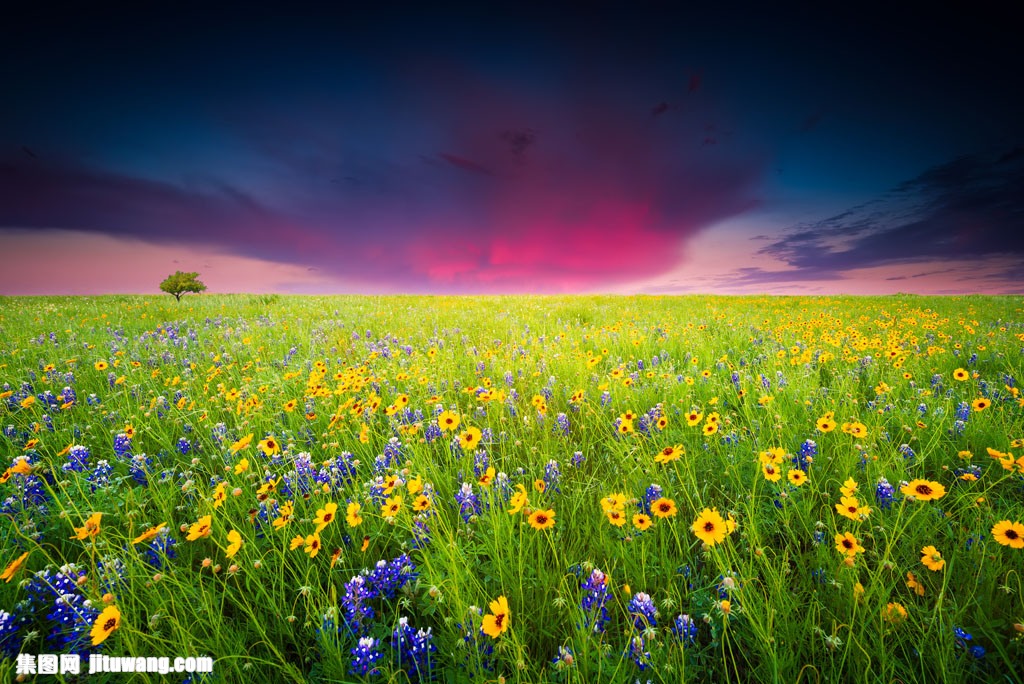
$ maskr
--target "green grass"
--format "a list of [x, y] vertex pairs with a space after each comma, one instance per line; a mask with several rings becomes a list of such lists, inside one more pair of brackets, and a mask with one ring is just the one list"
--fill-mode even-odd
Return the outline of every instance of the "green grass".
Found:
[[[431, 670], [437, 682], [918, 681], [1021, 681], [1024, 551], [997, 543], [990, 530], [1000, 521], [1024, 521], [1024, 460], [1003, 466], [987, 449], [1024, 457], [1024, 402], [1012, 392], [1024, 366], [1024, 317], [1020, 297], [273, 297], [204, 295], [172, 297], [0, 298], [0, 384], [1, 468], [11, 468], [1, 490], [0, 570], [28, 551], [27, 560], [0, 589], [0, 607], [19, 622], [0, 634], [0, 680], [13, 679], [15, 655], [68, 651], [47, 616], [54, 602], [43, 579], [85, 572], [76, 591], [96, 609], [77, 608], [78, 650], [120, 656], [213, 656], [214, 674], [194, 681], [416, 682], [416, 670], [397, 660], [391, 641], [400, 618], [432, 634]], [[393, 595], [370, 599], [374, 617], [347, 626], [346, 587], [358, 573], [406, 553], [413, 574]], [[133, 538], [166, 521], [177, 556], [154, 567]], [[705, 507], [738, 524], [722, 543], [707, 547], [689, 528]], [[655, 483], [678, 511], [641, 532], [630, 523]], [[594, 631], [599, 612], [584, 613], [582, 585], [596, 568], [607, 576], [604, 630]], [[527, 510], [555, 510], [555, 527], [540, 532], [508, 509], [517, 484], [530, 496]], [[379, 673], [363, 678], [349, 672], [358, 637], [379, 638]], [[317, 510], [337, 502], [339, 516], [319, 533], [322, 549], [314, 559], [290, 541], [314, 533]], [[296, 470], [302, 452], [314, 465], [357, 463], [351, 478], [331, 473], [325, 488]], [[100, 646], [87, 642], [93, 614], [116, 604], [122, 622]], [[480, 632], [482, 617], [500, 595], [509, 602], [508, 630], [495, 639]], [[867, 518], [850, 520], [836, 511], [845, 480], [853, 478]], [[935, 501], [908, 500], [899, 483], [916, 479], [940, 483], [947, 493]], [[398, 516], [384, 518], [378, 484], [393, 475], [404, 500]], [[637, 628], [629, 604], [642, 591], [657, 608], [656, 627]], [[815, 443], [807, 482], [797, 488], [786, 479], [808, 439]], [[600, 501], [616, 491], [626, 495], [624, 527], [611, 525]], [[759, 455], [776, 446], [784, 451], [777, 483], [763, 475]], [[459, 429], [434, 439], [438, 406], [460, 415]], [[864, 549], [848, 565], [833, 538], [850, 531]], [[466, 451], [451, 444], [470, 425], [485, 432], [485, 442]], [[696, 638], [685, 644], [669, 628], [684, 613], [697, 625]], [[415, 514], [408, 482], [424, 482], [431, 509]], [[99, 534], [82, 540], [71, 538], [93, 512], [103, 513]], [[921, 563], [921, 548], [935, 545], [947, 564], [933, 573]], [[89, 449], [84, 471], [65, 469], [71, 444]], [[212, 517], [212, 534], [188, 542], [188, 529], [204, 514]], [[455, 498], [468, 482], [479, 509], [464, 517]], [[991, 404], [956, 425], [958, 407], [981, 398]], [[294, 501], [293, 518], [280, 530], [270, 523], [283, 502]], [[362, 504], [362, 525], [350, 529], [344, 515], [348, 501]], [[880, 477], [897, 490], [890, 507], [875, 498]], [[675, 444], [686, 450], [679, 459], [660, 465], [654, 455]], [[133, 457], [151, 459], [143, 485], [129, 470]], [[244, 543], [233, 559], [226, 557], [228, 531], [238, 530]], [[115, 454], [115, 438], [133, 427], [129, 455]], [[113, 467], [108, 483], [93, 481], [101, 458]], [[615, 432], [626, 412], [637, 414], [630, 435]], [[639, 638], [647, 655], [642, 671], [629, 649]], [[270, 458], [257, 445], [270, 436], [283, 448]], [[906, 620], [886, 621], [889, 603], [904, 607]], [[640, 416], [666, 417], [667, 425], [642, 429]], [[822, 433], [816, 422], [831, 411], [838, 427]], [[218, 481], [226, 481], [226, 500], [215, 508], [213, 494]], [[485, 464], [497, 473], [488, 487], [477, 482]], [[387, 410], [405, 395], [412, 415]], [[44, 491], [24, 504], [20, 497], [28, 484]], [[75, 402], [45, 400], [73, 387]], [[922, 596], [907, 586], [908, 571], [922, 584]], [[717, 433], [703, 430], [711, 413], [718, 414]], [[231, 446], [251, 432], [252, 442], [234, 454]], [[129, 675], [103, 675], [87, 681], [125, 681]], [[233, 467], [245, 457], [251, 468], [236, 475]], [[560, 646], [573, 654], [556, 666]], [[860, 437], [841, 427], [860, 422]], [[958, 644], [955, 627], [973, 635]], [[269, 479], [278, 491], [256, 492]], [[374, 460], [394, 453], [383, 469]]]

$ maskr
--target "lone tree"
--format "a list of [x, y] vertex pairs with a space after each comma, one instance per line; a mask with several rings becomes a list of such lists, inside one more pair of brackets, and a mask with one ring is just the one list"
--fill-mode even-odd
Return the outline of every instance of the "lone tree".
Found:
[[175, 296], [176, 301], [180, 301], [182, 295], [186, 293], [198, 293], [206, 290], [207, 288], [205, 284], [198, 280], [198, 272], [185, 272], [177, 271], [168, 277], [159, 285], [161, 290]]

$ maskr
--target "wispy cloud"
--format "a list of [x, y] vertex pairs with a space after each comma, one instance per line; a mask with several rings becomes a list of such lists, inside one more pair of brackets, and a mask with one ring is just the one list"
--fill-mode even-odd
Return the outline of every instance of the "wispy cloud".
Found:
[[1024, 152], [1018, 147], [1012, 150], [964, 156], [929, 169], [917, 177], [902, 183], [881, 197], [822, 220], [796, 226], [785, 236], [761, 248], [758, 253], [776, 258], [795, 270], [794, 276], [846, 271], [883, 265], [941, 260], [1004, 258], [1008, 255], [1024, 257]]

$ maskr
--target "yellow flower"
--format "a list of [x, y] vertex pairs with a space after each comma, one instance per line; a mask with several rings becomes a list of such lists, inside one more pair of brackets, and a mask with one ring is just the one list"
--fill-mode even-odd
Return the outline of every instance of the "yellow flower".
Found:
[[423, 490], [423, 480], [418, 476], [411, 479], [406, 484], [409, 495], [415, 496]]
[[912, 572], [908, 571], [906, 585], [910, 590], [914, 592], [919, 596], [923, 596], [925, 592], [925, 588], [917, 579]]
[[234, 470], [234, 474], [239, 475], [245, 473], [249, 467], [249, 463], [248, 459], [243, 458], [235, 465]]
[[930, 571], [940, 571], [944, 568], [946, 561], [942, 557], [940, 552], [933, 546], [927, 546], [921, 549], [922, 556], [921, 561]]
[[961, 368], [957, 368], [953, 373], [953, 378], [958, 381], [965, 381], [969, 379], [969, 373], [965, 369]]
[[16, 573], [23, 565], [29, 555], [30, 552], [25, 552], [19, 557], [11, 562], [0, 575], [0, 579], [2, 579], [6, 582], [9, 583]]
[[857, 539], [851, 533], [847, 532], [842, 534], [838, 533], [835, 536], [835, 543], [838, 551], [849, 557], [855, 557], [857, 553], [864, 553], [864, 548], [859, 543]]
[[671, 499], [664, 497], [663, 496], [651, 503], [651, 510], [654, 516], [664, 519], [676, 516], [677, 508], [675, 502]]
[[461, 421], [459, 415], [449, 410], [440, 414], [437, 420], [439, 428], [444, 432], [451, 432], [457, 429]]
[[294, 550], [304, 545], [305, 541], [305, 537], [301, 535], [297, 535], [290, 540], [289, 549]]
[[781, 478], [781, 474], [775, 464], [771, 463], [764, 463], [762, 466], [762, 472], [765, 479], [772, 482], [778, 482]]
[[493, 601], [489, 604], [490, 613], [484, 616], [483, 621], [482, 628], [485, 633], [492, 638], [496, 638], [509, 629], [510, 620], [510, 610], [506, 597], [502, 594], [497, 600]]
[[665, 447], [662, 451], [657, 454], [654, 459], [658, 464], [665, 464], [677, 460], [686, 452], [681, 444], [676, 444], [678, 445]]
[[1007, 520], [1002, 520], [994, 525], [991, 531], [992, 536], [999, 544], [1016, 549], [1024, 549], [1024, 524]]
[[791, 484], [798, 487], [807, 482], [807, 475], [803, 470], [797, 469], [793, 469], [788, 472], [787, 477]]
[[936, 482], [919, 479], [911, 480], [906, 486], [901, 488], [901, 492], [908, 497], [921, 501], [938, 500], [946, 494], [944, 486]]
[[478, 428], [474, 427], [470, 427], [461, 434], [459, 440], [460, 446], [465, 450], [470, 450], [474, 448], [479, 444], [482, 434]]
[[115, 606], [111, 605], [104, 609], [96, 619], [90, 633], [91, 639], [91, 644], [94, 646], [98, 645], [108, 638], [119, 626], [121, 621], [121, 615], [119, 609]]
[[821, 417], [816, 421], [816, 426], [819, 431], [825, 433], [833, 431], [837, 425], [830, 415], [829, 416]]
[[530, 525], [536, 530], [544, 530], [549, 529], [555, 525], [555, 512], [552, 508], [548, 510], [536, 510], [530, 515], [528, 520]]
[[208, 515], [202, 517], [190, 527], [188, 534], [186, 538], [189, 541], [194, 541], [202, 537], [210, 536], [211, 530], [212, 517]]
[[421, 494], [414, 499], [412, 506], [415, 512], [423, 512], [429, 510], [432, 504], [429, 497]]
[[305, 546], [304, 551], [309, 555], [311, 559], [317, 555], [321, 547], [321, 542], [319, 534], [314, 533], [314, 534], [307, 536], [304, 541]]
[[363, 522], [363, 518], [360, 515], [361, 505], [356, 502], [351, 502], [347, 505], [346, 512], [346, 524], [351, 528], [357, 527]]
[[848, 478], [844, 483], [841, 488], [841, 492], [843, 496], [848, 497], [853, 497], [859, 486], [857, 482], [851, 478]]
[[991, 405], [991, 401], [985, 398], [978, 398], [972, 402], [972, 407], [974, 411], [978, 412], [982, 411]]
[[213, 496], [213, 505], [215, 509], [219, 508], [223, 504], [226, 499], [226, 491], [227, 481], [221, 481], [215, 488]]
[[487, 468], [485, 473], [481, 475], [478, 482], [481, 486], [488, 487], [492, 484], [496, 473], [495, 468], [491, 466]]
[[605, 511], [606, 518], [608, 519], [609, 523], [616, 527], [620, 527], [624, 526], [626, 522], [626, 518], [624, 514], [621, 510], [614, 509], [610, 509]]
[[81, 528], [75, 528], [75, 534], [71, 539], [83, 540], [90, 537], [96, 537], [100, 531], [100, 521], [103, 514], [98, 512], [92, 514], [85, 522]]
[[621, 511], [624, 509], [627, 498], [623, 493], [613, 493], [601, 500], [601, 505], [604, 512], [608, 512], [610, 510], [616, 510]]
[[230, 453], [234, 454], [249, 446], [254, 436], [254, 433], [250, 433], [232, 444], [230, 448]]
[[9, 468], [9, 471], [14, 474], [27, 475], [32, 472], [32, 467], [27, 456], [25, 457], [20, 457], [16, 459], [13, 466]]
[[280, 446], [273, 437], [268, 437], [258, 443], [258, 447], [266, 456], [270, 456], [281, 453]]
[[905, 608], [900, 603], [888, 603], [885, 610], [883, 612], [883, 619], [891, 624], [899, 624], [906, 620], [908, 614]]
[[759, 460], [762, 465], [768, 464], [777, 465], [781, 464], [785, 459], [786, 454], [784, 449], [779, 447], [774, 447], [759, 453]]
[[511, 515], [514, 515], [520, 512], [529, 503], [525, 487], [521, 484], [517, 484], [516, 487], [517, 491], [513, 493], [510, 499], [510, 504], [512, 508], [507, 512]]
[[727, 535], [734, 527], [735, 523], [731, 526], [727, 526], [726, 522], [716, 510], [705, 508], [699, 515], [691, 526], [691, 531], [703, 542], [709, 546], [713, 546], [724, 541]]
[[132, 540], [131, 544], [134, 545], [151, 539], [155, 537], [167, 526], [167, 522], [163, 522], [149, 529], [145, 532]]
[[317, 524], [316, 533], [320, 532], [335, 519], [337, 510], [337, 504], [333, 502], [329, 502], [322, 508], [318, 509], [316, 516], [313, 522]]
[[382, 517], [387, 518], [391, 518], [397, 515], [401, 510], [403, 498], [399, 495], [386, 499], [386, 500], [382, 507]]
[[227, 558], [232, 558], [240, 549], [243, 544], [242, 536], [236, 530], [230, 530], [227, 535], [228, 545], [225, 554]]
[[635, 528], [641, 531], [645, 531], [651, 527], [653, 523], [651, 518], [643, 513], [633, 515], [632, 522]]
[[843, 496], [840, 504], [835, 504], [836, 511], [841, 515], [855, 521], [861, 520], [867, 517], [871, 511], [870, 507], [862, 506], [856, 497], [848, 496]]

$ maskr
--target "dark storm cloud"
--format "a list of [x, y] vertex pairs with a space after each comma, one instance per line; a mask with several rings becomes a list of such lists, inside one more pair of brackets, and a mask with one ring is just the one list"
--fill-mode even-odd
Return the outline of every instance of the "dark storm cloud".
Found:
[[1018, 148], [990, 153], [966, 155], [929, 169], [918, 176], [899, 185], [883, 196], [823, 220], [797, 226], [782, 238], [762, 248], [758, 253], [778, 258], [801, 273], [839, 272], [882, 265], [940, 260], [980, 259], [1002, 257], [1024, 257], [1024, 157]]

